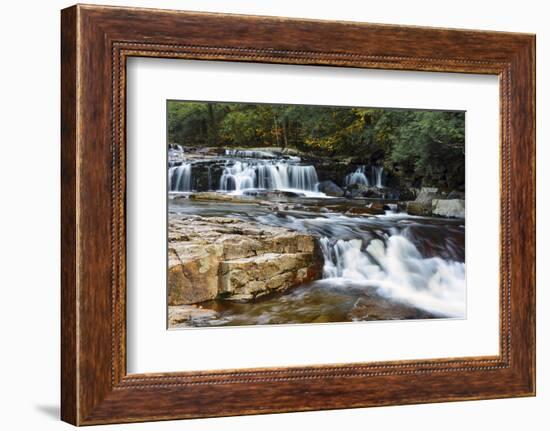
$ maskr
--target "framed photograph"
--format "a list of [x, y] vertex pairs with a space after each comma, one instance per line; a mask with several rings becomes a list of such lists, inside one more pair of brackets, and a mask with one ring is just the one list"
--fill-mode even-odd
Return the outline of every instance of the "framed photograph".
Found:
[[81, 425], [527, 396], [535, 395], [535, 35], [81, 5], [62, 10], [62, 185], [62, 420]]

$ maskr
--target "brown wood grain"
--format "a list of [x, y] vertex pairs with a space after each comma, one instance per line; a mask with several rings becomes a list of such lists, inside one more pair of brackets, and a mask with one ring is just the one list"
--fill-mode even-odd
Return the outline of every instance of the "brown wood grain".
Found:
[[[534, 395], [535, 389], [535, 144], [534, 140], [535, 42], [534, 35], [338, 22], [78, 5], [62, 11], [62, 157], [62, 419], [76, 425], [357, 407]], [[501, 81], [501, 209], [500, 354], [496, 357], [447, 358], [427, 360], [300, 367], [127, 375], [125, 343], [125, 192], [125, 141], [126, 58], [138, 56], [211, 60], [495, 74]]]
[[62, 15], [61, 26], [61, 166], [61, 251], [62, 258], [61, 273], [61, 312], [62, 316], [61, 333], [61, 417], [65, 420], [72, 423], [78, 422], [78, 413], [77, 376], [78, 372], [77, 357], [77, 309], [76, 286], [76, 216], [77, 212], [76, 197], [76, 66], [77, 59], [76, 44], [76, 8], [67, 9]]

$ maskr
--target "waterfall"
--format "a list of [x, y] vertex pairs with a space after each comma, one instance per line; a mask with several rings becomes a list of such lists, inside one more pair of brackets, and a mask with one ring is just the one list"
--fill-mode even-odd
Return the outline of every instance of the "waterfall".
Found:
[[370, 170], [370, 180], [366, 173], [366, 169], [364, 165], [358, 167], [355, 171], [345, 176], [345, 185], [349, 186], [357, 184], [364, 185], [368, 186], [372, 184], [377, 187], [380, 188], [384, 187], [384, 178], [383, 174], [384, 168], [381, 166], [372, 166]]
[[345, 185], [348, 186], [359, 184], [368, 186], [369, 184], [368, 178], [365, 174], [365, 166], [359, 166], [353, 173], [349, 174], [345, 177]]
[[238, 190], [242, 190], [250, 188], [253, 188], [256, 182], [256, 172], [254, 168], [243, 162], [237, 161], [233, 165], [225, 167], [220, 180], [220, 189], [225, 191]]
[[376, 286], [381, 295], [410, 303], [420, 308], [452, 317], [464, 317], [466, 300], [465, 273], [465, 263], [448, 261], [436, 257], [423, 258], [413, 243], [403, 236], [396, 234], [390, 236], [385, 243], [379, 239], [372, 239], [364, 250], [362, 239], [354, 239], [347, 241], [340, 239], [332, 244], [327, 237], [321, 238], [320, 243], [324, 259], [323, 277], [327, 279], [343, 279], [355, 284]]
[[363, 280], [368, 278], [368, 272], [367, 268], [372, 265], [366, 255], [361, 251], [362, 243], [362, 239], [354, 239], [346, 241], [340, 239], [333, 246], [327, 237], [323, 237], [320, 241], [322, 253], [324, 257], [323, 278], [345, 278], [355, 280]]
[[191, 163], [184, 163], [186, 162], [174, 167], [170, 167], [168, 170], [168, 183], [170, 191], [192, 191], [192, 174]]
[[182, 146], [178, 144], [169, 144], [168, 149], [168, 163], [169, 167], [173, 167], [178, 166], [183, 160], [184, 162], [184, 150]]
[[380, 188], [384, 187], [383, 180], [383, 170], [384, 170], [382, 166], [372, 166], [372, 168], [374, 175], [375, 183], [376, 187]]
[[316, 189], [316, 186], [319, 181], [315, 167], [311, 165], [307, 166], [295, 165], [288, 165], [289, 183], [290, 187], [301, 190], [307, 190], [312, 191]]
[[224, 191], [242, 190], [256, 188], [274, 190], [294, 189], [308, 191], [314, 191], [318, 180], [317, 173], [314, 166], [307, 166], [292, 164], [283, 161], [275, 162], [245, 162], [237, 161], [232, 164], [228, 164], [224, 169], [220, 181], [220, 189]]

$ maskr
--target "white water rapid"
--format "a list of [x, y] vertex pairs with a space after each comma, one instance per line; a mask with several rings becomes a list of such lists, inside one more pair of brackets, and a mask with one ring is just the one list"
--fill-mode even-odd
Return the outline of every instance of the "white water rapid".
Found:
[[327, 237], [323, 237], [320, 241], [324, 259], [323, 277], [334, 282], [349, 283], [357, 285], [375, 286], [381, 295], [410, 303], [422, 309], [449, 317], [464, 317], [466, 300], [465, 275], [465, 264], [460, 262], [447, 261], [437, 257], [423, 258], [413, 243], [403, 236], [396, 234], [389, 236], [385, 243], [379, 239], [372, 239], [364, 250], [362, 239], [338, 240], [332, 245]]

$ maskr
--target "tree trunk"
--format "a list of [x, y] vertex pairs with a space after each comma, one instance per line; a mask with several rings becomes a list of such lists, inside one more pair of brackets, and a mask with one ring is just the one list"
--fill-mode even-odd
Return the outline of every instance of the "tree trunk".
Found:
[[282, 150], [286, 149], [288, 145], [287, 134], [288, 123], [288, 119], [284, 118], [282, 123], [283, 139], [283, 145]]
[[208, 114], [209, 130], [208, 137], [209, 145], [212, 146], [217, 146], [218, 142], [218, 132], [217, 127], [213, 105], [209, 103], [207, 106], [208, 106]]
[[276, 146], [279, 147], [279, 143], [278, 128], [277, 116], [275, 114], [274, 119], [275, 130], [276, 142]]

